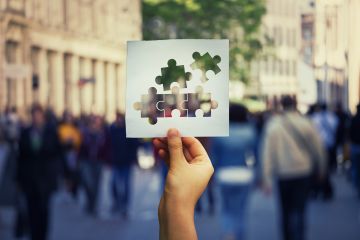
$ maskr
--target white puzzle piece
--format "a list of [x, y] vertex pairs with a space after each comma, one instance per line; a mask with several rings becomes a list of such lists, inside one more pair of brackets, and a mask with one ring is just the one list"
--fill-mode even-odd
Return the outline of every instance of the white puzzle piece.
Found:
[[228, 136], [229, 130], [229, 40], [158, 40], [156, 41], [131, 41], [127, 43], [127, 76], [126, 99], [126, 133], [128, 138], [139, 138], [162, 137], [166, 136], [167, 130], [171, 128], [177, 128], [183, 136], [196, 136], [201, 137]]

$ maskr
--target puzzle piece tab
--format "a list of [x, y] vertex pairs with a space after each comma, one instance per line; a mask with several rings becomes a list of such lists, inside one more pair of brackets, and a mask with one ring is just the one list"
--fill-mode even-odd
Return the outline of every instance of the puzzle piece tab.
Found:
[[211, 110], [215, 109], [219, 106], [218, 105], [217, 101], [211, 99], [211, 93], [205, 93], [204, 94], [202, 86], [198, 86], [196, 90], [196, 93], [188, 93], [188, 98], [186, 102], [184, 102], [184, 109], [187, 109], [188, 113], [188, 117], [196, 117], [200, 115], [204, 117], [211, 117]]
[[218, 103], [211, 99], [211, 93], [204, 93], [202, 87], [198, 86], [195, 93], [191, 93], [181, 94], [178, 92], [180, 91], [178, 87], [172, 87], [172, 94], [157, 94], [157, 89], [153, 87], [149, 88], [148, 93], [141, 96], [141, 102], [136, 102], [134, 105], [134, 109], [141, 111], [141, 118], [149, 118], [149, 123], [153, 125], [157, 123], [158, 118], [169, 118], [174, 116], [173, 111], [178, 111], [180, 117], [196, 117], [200, 116], [205, 117], [211, 117], [211, 110], [218, 108]]
[[168, 64], [168, 67], [161, 68], [161, 76], [157, 76], [155, 80], [157, 84], [162, 85], [163, 85], [164, 92], [165, 91], [170, 90], [171, 84], [175, 82], [176, 83], [178, 83], [179, 87], [182, 88], [186, 88], [187, 86], [186, 80], [188, 82], [191, 78], [191, 73], [189, 72], [185, 72], [185, 70], [184, 65], [176, 65], [176, 61], [174, 59], [170, 59], [167, 64]]
[[179, 113], [179, 117], [187, 117], [187, 110], [182, 108], [184, 102], [186, 102], [188, 97], [188, 94], [181, 94], [179, 93], [180, 89], [178, 87], [174, 87], [171, 89], [173, 93], [169, 94], [164, 94], [164, 98], [163, 101], [158, 102], [157, 107], [159, 111], [164, 111], [164, 114], [165, 118], [173, 117], [173, 111], [177, 109]]
[[163, 101], [164, 101], [164, 95], [162, 94], [157, 94], [157, 90], [154, 86], [148, 89], [148, 93], [146, 96], [145, 94], [141, 96], [141, 102], [138, 102], [134, 103], [134, 109], [137, 110], [141, 111], [141, 117], [144, 118], [148, 118], [149, 122], [149, 123], [153, 125], [157, 123], [157, 118], [163, 118], [164, 116], [164, 111], [161, 111], [156, 107], [158, 102]]
[[217, 56], [211, 57], [211, 56], [208, 52], [201, 56], [199, 52], [194, 52], [192, 56], [195, 61], [190, 65], [193, 70], [198, 69], [202, 71], [202, 76], [200, 81], [205, 82], [209, 80], [206, 76], [206, 72], [211, 70], [212, 71], [213, 71], [215, 75], [219, 73], [221, 70], [218, 65], [221, 61], [221, 60], [220, 56], [216, 55]]

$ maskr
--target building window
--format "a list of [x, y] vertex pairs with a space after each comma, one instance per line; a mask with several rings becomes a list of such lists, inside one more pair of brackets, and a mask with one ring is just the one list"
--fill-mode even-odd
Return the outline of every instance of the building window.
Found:
[[290, 46], [288, 47], [292, 46], [292, 33], [291, 29], [287, 29], [287, 46]]
[[294, 60], [292, 63], [293, 67], [292, 65], [293, 75], [296, 76], [297, 74], [297, 61]]
[[96, 77], [96, 61], [94, 58], [91, 62], [91, 76], [94, 80], [94, 83], [92, 85], [92, 108], [94, 108], [96, 104], [96, 84], [98, 84]]
[[15, 63], [16, 61], [16, 54], [18, 46], [18, 43], [12, 41], [8, 41], [6, 42], [5, 53], [7, 63]]
[[51, 51], [47, 51], [46, 57], [47, 59], [47, 101], [50, 107], [54, 107], [55, 105], [54, 99], [53, 97], [55, 94], [55, 88], [54, 90], [55, 84], [55, 70], [54, 68], [56, 67], [54, 61], [55, 61], [54, 57], [55, 52]]
[[272, 7], [272, 12], [275, 14], [277, 14], [278, 9], [277, 6], [278, 8], [277, 4], [277, 0], [271, 0], [271, 3], [269, 0], [268, 5], [271, 5]]
[[266, 73], [268, 72], [267, 59], [266, 57], [264, 58], [260, 61], [261, 63], [261, 70]]
[[80, 57], [79, 62], [79, 72], [80, 78], [84, 78], [85, 76], [85, 59], [82, 57]]
[[290, 32], [292, 32], [291, 35], [291, 37], [292, 41], [291, 46], [296, 47], [296, 30], [294, 29]]
[[277, 60], [276, 59], [272, 59], [272, 73], [275, 74], [277, 73], [277, 65], [276, 67], [277, 63]]
[[280, 26], [278, 29], [278, 41], [280, 47], [283, 43], [283, 30]]
[[271, 57], [267, 57], [267, 59], [266, 63], [269, 74], [272, 74], [273, 73], [272, 68], [272, 58]]
[[[5, 88], [7, 105], [13, 106], [17, 106], [16, 101], [17, 97], [16, 84], [18, 82], [17, 80], [10, 77], [6, 77], [6, 86]], [[18, 44], [17, 42], [9, 41], [7, 41], [5, 45], [5, 58], [7, 63], [10, 64], [16, 63], [18, 60], [17, 58], [19, 49]]]
[[309, 41], [313, 40], [312, 39], [312, 33], [311, 29], [304, 29], [303, 34], [303, 36], [304, 40]]
[[277, 44], [278, 46], [277, 32], [277, 27], [273, 27], [273, 37], [275, 47]]
[[73, 99], [71, 99], [72, 94], [71, 93], [72, 89], [71, 76], [71, 57], [72, 57], [69, 53], [65, 53], [63, 57], [64, 57], [64, 81], [65, 79], [64, 85], [65, 91], [64, 96], [65, 102], [65, 106], [68, 111], [71, 107], [71, 104]]
[[40, 49], [37, 47], [33, 46], [32, 48], [31, 46], [31, 62], [33, 74], [39, 74], [39, 55]]
[[282, 60], [278, 60], [279, 70], [279, 74], [282, 75], [283, 75], [284, 71], [283, 73], [283, 61]]
[[109, 78], [108, 73], [108, 65], [109, 65], [106, 61], [104, 64], [104, 95], [105, 96], [104, 101], [104, 111], [105, 115], [109, 114], [108, 99], [108, 89], [109, 81], [108, 76]]
[[283, 4], [282, 0], [277, 0], [278, 4], [277, 2], [278, 6], [278, 15], [282, 15], [283, 11]]
[[286, 60], [285, 63], [285, 73], [288, 77], [290, 74], [290, 64], [289, 60]]
[[119, 72], [120, 70], [120, 66], [121, 65], [117, 64], [115, 66], [115, 89], [116, 109], [118, 112], [120, 109], [120, 98], [122, 89], [121, 88], [121, 81]]
[[266, 5], [267, 9], [267, 13], [270, 13], [270, 15], [273, 11], [273, 4], [274, 6], [273, 0], [268, 0], [267, 3], [267, 7]]

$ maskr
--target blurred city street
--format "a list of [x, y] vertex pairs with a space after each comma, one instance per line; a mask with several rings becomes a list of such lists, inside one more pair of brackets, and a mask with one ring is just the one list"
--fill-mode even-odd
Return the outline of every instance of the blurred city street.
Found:
[[[160, 178], [157, 171], [136, 169], [134, 176], [134, 189], [132, 206], [138, 206], [131, 208], [129, 220], [125, 221], [119, 217], [113, 217], [101, 219], [88, 217], [76, 203], [64, 200], [64, 193], [57, 194], [54, 201], [55, 206], [53, 215], [51, 235], [50, 240], [75, 240], [84, 239], [91, 240], [104, 239], [113, 240], [118, 239], [127, 240], [158, 239], [157, 207], [160, 191]], [[324, 203], [320, 201], [314, 201], [310, 202], [308, 235], [310, 240], [317, 240], [321, 239], [334, 240], [342, 239], [351, 240], [358, 240], [360, 235], [360, 206], [353, 190], [343, 174], [337, 174], [334, 178], [336, 190], [336, 196], [333, 202]], [[248, 240], [256, 240], [261, 239], [276, 240], [280, 238], [277, 220], [276, 202], [273, 195], [268, 198], [259, 191], [254, 191], [250, 199], [248, 229]], [[196, 221], [200, 239], [213, 240], [219, 240], [221, 235], [218, 218], [209, 216], [206, 211], [202, 214], [197, 214]], [[0, 229], [0, 240], [11, 240], [12, 217], [5, 217], [13, 214], [12, 210], [5, 210], [1, 218], [7, 222], [1, 222]], [[205, 203], [207, 199], [202, 199]]]
[[[229, 1], [185, 0], [0, 0], [0, 240], [146, 240], [197, 240], [216, 240], [360, 240], [360, 24], [360, 0], [233, 0]], [[171, 168], [165, 182], [166, 164]]]

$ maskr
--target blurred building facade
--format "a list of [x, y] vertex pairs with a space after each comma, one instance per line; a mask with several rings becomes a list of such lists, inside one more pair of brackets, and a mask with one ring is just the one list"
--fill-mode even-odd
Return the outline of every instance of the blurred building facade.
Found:
[[347, 31], [348, 27], [347, 23], [348, 5], [348, 0], [316, 0], [315, 31], [315, 47], [314, 64], [315, 74], [317, 81], [318, 96], [319, 100], [331, 104], [341, 102], [346, 106], [347, 100], [347, 56], [348, 38]]
[[300, 20], [298, 4], [298, 0], [267, 0], [267, 13], [264, 17], [263, 22], [263, 33], [271, 39], [273, 44], [271, 48], [271, 53], [266, 56], [257, 67], [254, 79], [257, 80], [252, 82], [247, 90], [247, 95], [261, 95], [265, 100], [270, 108], [276, 107], [282, 95], [292, 95], [295, 97], [299, 94], [298, 73], [298, 61], [300, 46], [300, 37], [301, 31], [299, 22]]
[[316, 34], [315, 29], [315, 4], [314, 0], [305, 0], [300, 2], [299, 8], [300, 12], [301, 35], [300, 46], [300, 51], [298, 69], [298, 78], [299, 84], [298, 99], [298, 105], [299, 109], [303, 112], [307, 111], [308, 107], [312, 104], [316, 103], [318, 99], [316, 77], [315, 79], [314, 62], [315, 38]]
[[318, 82], [318, 92], [320, 100], [330, 103], [342, 102], [343, 106], [354, 112], [356, 106], [360, 100], [360, 26], [356, 23], [360, 22], [360, 1], [356, 0], [316, 0], [316, 38], [315, 61], [314, 65]]
[[359, 26], [360, 20], [360, 0], [347, 0], [349, 12], [348, 10], [347, 26], [349, 27], [348, 36], [348, 49], [347, 53], [348, 69], [348, 95], [349, 109], [353, 112], [355, 112], [356, 106], [360, 101], [360, 24]]
[[93, 112], [103, 114], [110, 118], [116, 109], [124, 110], [125, 71], [126, 41], [141, 39], [141, 0], [135, 0], [22, 0], [0, 0], [0, 110], [7, 106], [15, 106], [21, 109], [26, 109], [32, 102], [38, 102], [46, 106], [50, 106], [59, 114], [65, 109], [69, 109], [76, 114]]
[[354, 23], [360, 22], [360, 1], [356, 0], [267, 0], [267, 13], [264, 17], [262, 32], [272, 40], [271, 50], [265, 53], [265, 58], [255, 65], [252, 70], [252, 80], [246, 88], [245, 96], [256, 96], [265, 99], [269, 108], [276, 108], [282, 95], [293, 95], [299, 104], [300, 110], [305, 111], [309, 105], [318, 102], [325, 102], [333, 106], [337, 103], [341, 103], [344, 107], [354, 111], [356, 106], [359, 101], [360, 91], [360, 26]]
[[314, 63], [314, 59], [315, 37], [315, 2], [312, 0], [308, 1], [304, 1], [300, 6], [301, 22], [301, 47], [300, 51], [302, 60], [308, 65], [312, 66]]

